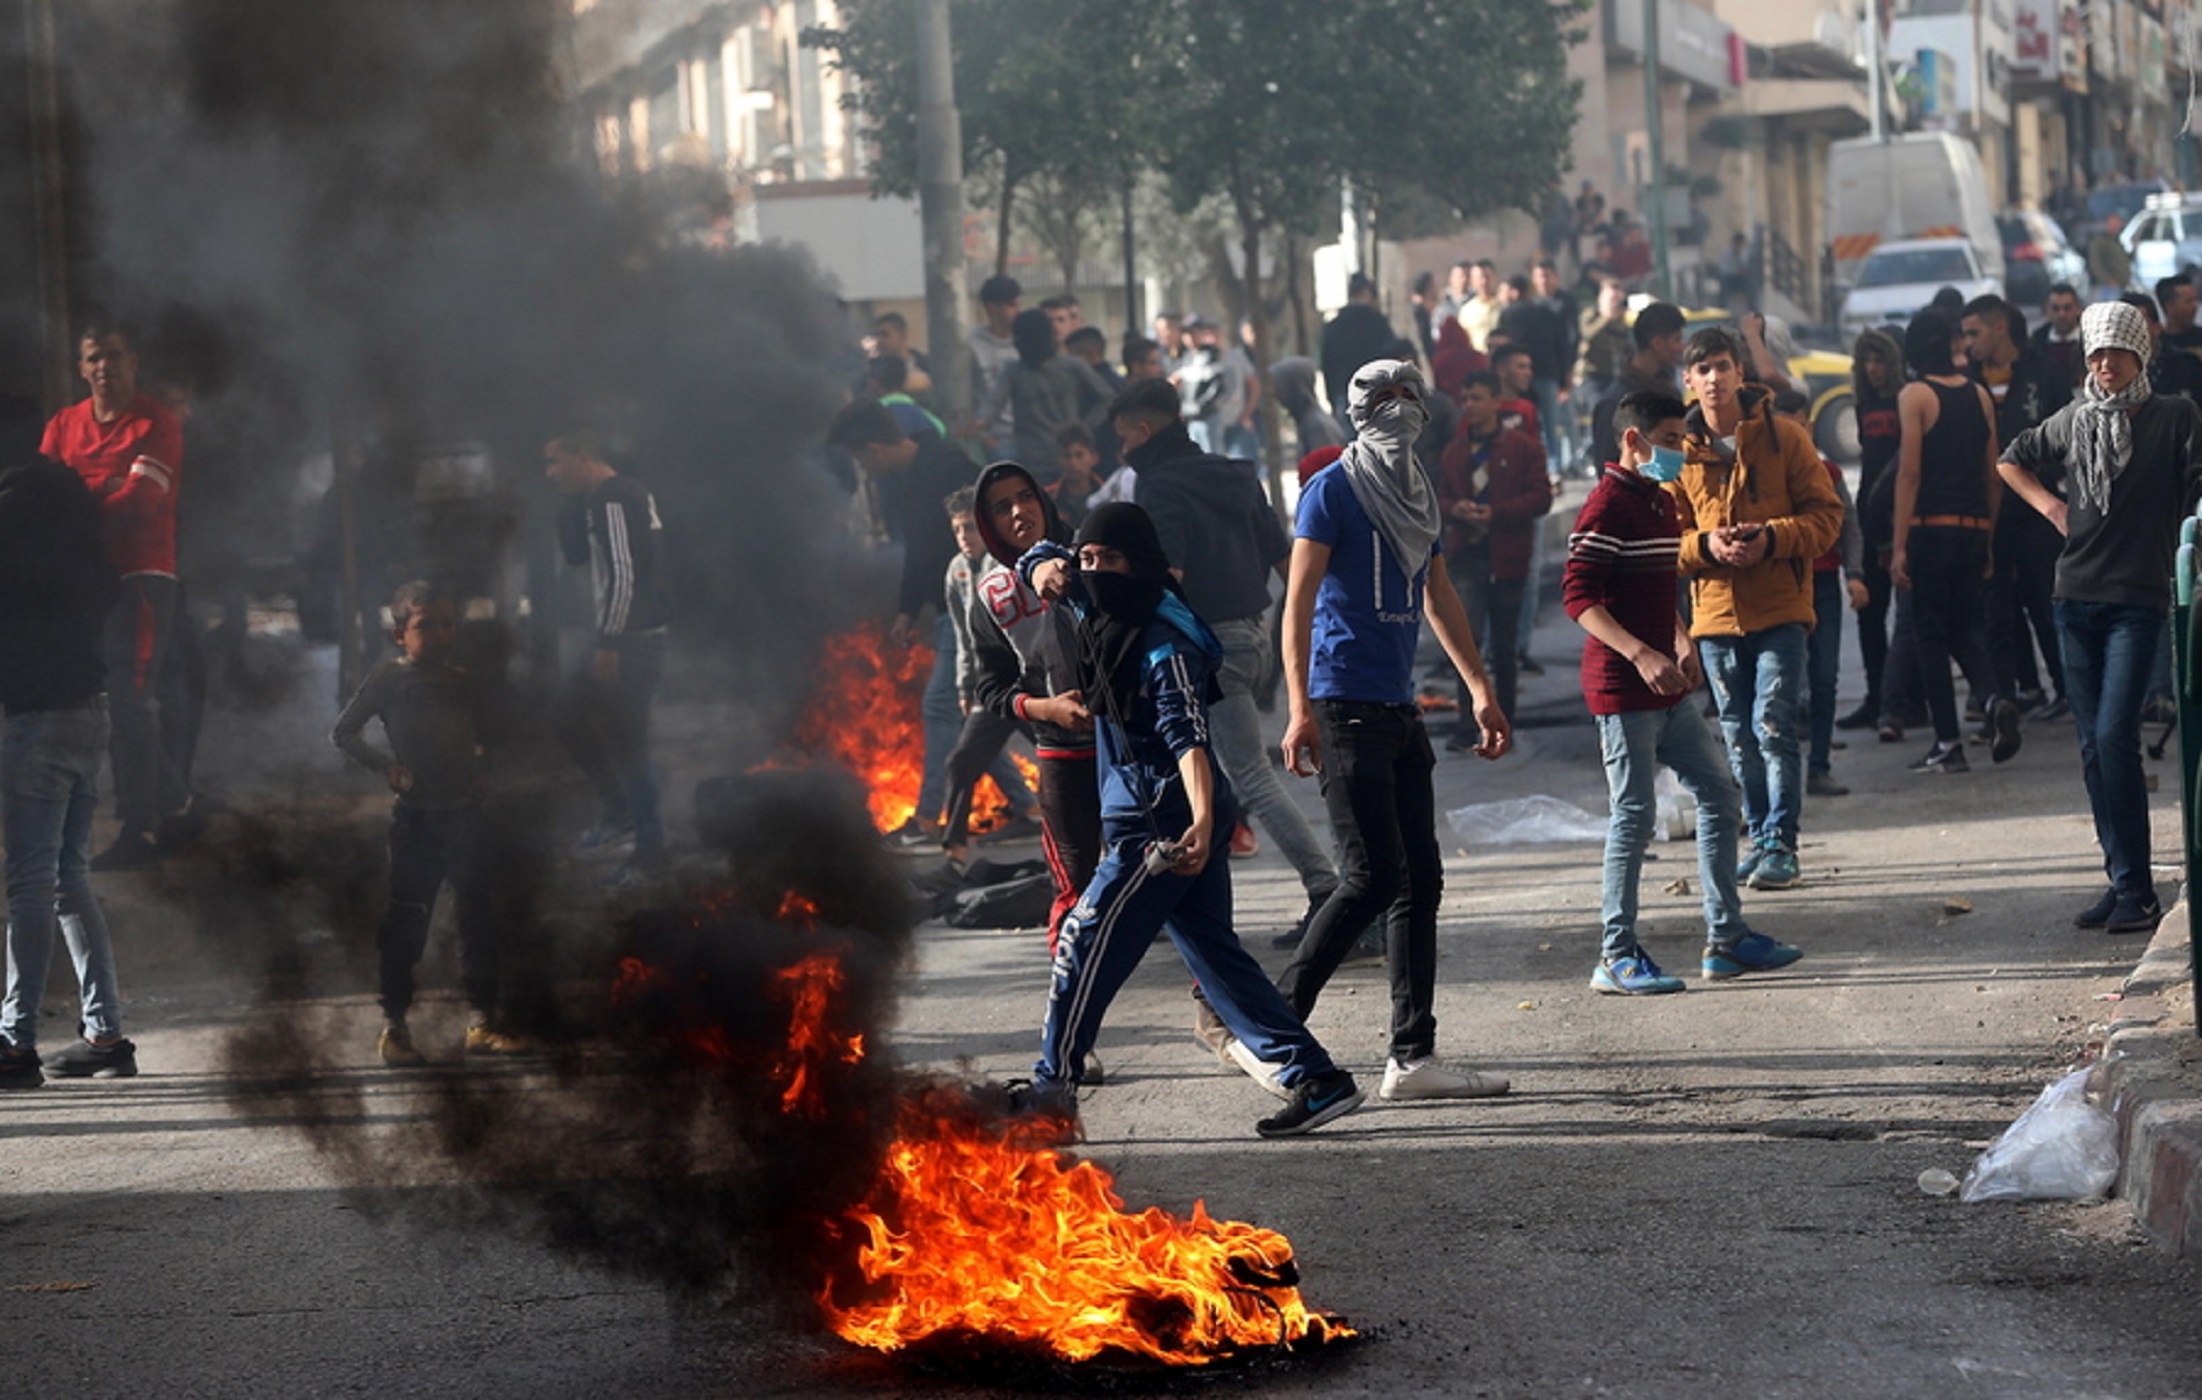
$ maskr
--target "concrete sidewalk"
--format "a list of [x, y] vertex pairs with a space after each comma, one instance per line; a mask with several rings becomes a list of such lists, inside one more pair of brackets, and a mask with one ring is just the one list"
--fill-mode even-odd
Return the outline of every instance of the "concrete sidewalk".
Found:
[[2122, 1160], [2116, 1192], [2155, 1242], [2190, 1259], [2202, 1259], [2202, 1036], [2197, 1036], [2188, 900], [2182, 900], [2168, 912], [2133, 972], [2125, 980], [2105, 1025], [2105, 1100], [2120, 1121]]

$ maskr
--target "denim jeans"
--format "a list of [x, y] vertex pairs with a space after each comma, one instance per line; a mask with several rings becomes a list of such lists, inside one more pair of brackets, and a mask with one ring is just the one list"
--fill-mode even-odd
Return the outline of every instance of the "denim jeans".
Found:
[[1330, 851], [1286, 791], [1269, 757], [1269, 748], [1253, 698], [1268, 654], [1268, 635], [1264, 620], [1259, 616], [1213, 623], [1212, 628], [1224, 648], [1218, 676], [1221, 697], [1208, 711], [1214, 755], [1249, 818], [1256, 820], [1295, 869], [1308, 896], [1325, 896], [1339, 883]]
[[1537, 377], [1532, 380], [1532, 392], [1550, 472], [1565, 474], [1573, 462], [1573, 438], [1571, 427], [1572, 406], [1564, 412], [1558, 397], [1559, 387], [1555, 379]]
[[[1491, 577], [1489, 549], [1479, 547], [1460, 549], [1448, 558], [1448, 573], [1477, 640], [1497, 704], [1510, 721], [1516, 714], [1522, 634], [1519, 629], [1525, 586], [1525, 579], [1498, 580]], [[1456, 671], [1455, 686], [1458, 709], [1457, 733], [1473, 737], [1478, 733], [1468, 684]]]
[[1699, 647], [1718, 709], [1721, 728], [1729, 750], [1730, 765], [1742, 793], [1746, 830], [1756, 843], [1777, 844], [1793, 854], [1797, 849], [1803, 778], [1799, 723], [1799, 696], [1806, 674], [1806, 632], [1802, 623], [1790, 623], [1737, 637], [1701, 637]]
[[2152, 894], [2148, 799], [2141, 755], [2141, 713], [2164, 626], [2165, 612], [2149, 607], [2059, 599], [2055, 606], [2066, 685], [2078, 737], [2083, 777], [2107, 874], [2113, 887], [2122, 894]]
[[107, 698], [96, 696], [75, 706], [8, 715], [0, 729], [0, 822], [4, 822], [9, 917], [5, 1000], [0, 1002], [0, 1036], [19, 1048], [34, 1049], [57, 921], [74, 963], [80, 994], [82, 1029], [87, 1038], [108, 1039], [122, 1035], [119, 988], [108, 927], [89, 879], [90, 828], [96, 805], [96, 777], [110, 737]]
[[1369, 923], [1383, 915], [1392, 1006], [1390, 1054], [1403, 1061], [1431, 1056], [1435, 1040], [1434, 997], [1437, 917], [1444, 886], [1431, 775], [1436, 761], [1418, 707], [1318, 699], [1313, 705], [1322, 748], [1322, 791], [1340, 851], [1340, 884], [1312, 921], [1277, 985], [1296, 1014], [1305, 1020], [1322, 989]]
[[1656, 777], [1659, 766], [1670, 768], [1696, 801], [1698, 861], [1709, 945], [1731, 947], [1749, 931], [1742, 914], [1735, 873], [1741, 809], [1737, 786], [1693, 695], [1667, 708], [1594, 716], [1609, 788], [1610, 814], [1603, 860], [1603, 957], [1621, 957], [1636, 947], [1640, 873], [1656, 824]]
[[635, 833], [634, 858], [642, 862], [663, 857], [666, 841], [661, 815], [659, 781], [649, 755], [650, 713], [666, 661], [667, 639], [661, 635], [628, 637], [620, 649], [617, 680], [608, 685], [594, 679], [589, 658], [585, 655], [569, 695], [563, 725], [565, 742], [597, 789], [606, 823], [632, 825]]
[[1830, 773], [1840, 660], [1840, 645], [1845, 597], [1841, 573], [1835, 569], [1814, 573], [1814, 600], [1816, 619], [1808, 644], [1810, 772], [1823, 774]]
[[1031, 814], [1033, 804], [1030, 787], [1002, 746], [1017, 727], [1013, 721], [1003, 720], [998, 727], [986, 725], [987, 716], [964, 715], [957, 687], [958, 647], [953, 621], [944, 614], [936, 623], [934, 667], [920, 703], [924, 740], [923, 768], [914, 816], [926, 822], [940, 820], [946, 807], [950, 824], [954, 824], [960, 800], [964, 825], [960, 835], [968, 835], [970, 796], [968, 788], [959, 790], [958, 760], [974, 756], [960, 753], [966, 741], [976, 749], [991, 741], [992, 748], [979, 757], [979, 768], [964, 781], [975, 784], [980, 776], [992, 777], [1008, 804], [1010, 818]]

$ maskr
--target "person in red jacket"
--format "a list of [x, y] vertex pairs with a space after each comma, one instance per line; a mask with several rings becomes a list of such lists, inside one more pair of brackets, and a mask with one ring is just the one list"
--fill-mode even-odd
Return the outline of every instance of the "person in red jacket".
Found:
[[[1460, 392], [1461, 429], [1443, 455], [1437, 494], [1445, 526], [1443, 541], [1448, 568], [1470, 621], [1480, 634], [1498, 704], [1511, 720], [1516, 706], [1520, 607], [1531, 562], [1535, 521], [1550, 511], [1553, 497], [1544, 452], [1536, 437], [1502, 424], [1498, 379], [1486, 370], [1466, 376]], [[1451, 751], [1473, 750], [1479, 740], [1464, 684], [1460, 691], [1461, 721], [1446, 746]]]
[[62, 410], [47, 423], [40, 452], [76, 470], [99, 504], [108, 559], [121, 578], [123, 594], [108, 618], [105, 643], [111, 722], [110, 757], [121, 829], [114, 843], [91, 862], [93, 870], [139, 869], [161, 858], [154, 834], [166, 802], [180, 808], [186, 799], [178, 781], [165, 777], [156, 686], [173, 629], [177, 603], [176, 513], [183, 449], [181, 424], [168, 408], [138, 389], [138, 355], [130, 331], [114, 323], [94, 323], [79, 335], [79, 371], [91, 389], [90, 397]]

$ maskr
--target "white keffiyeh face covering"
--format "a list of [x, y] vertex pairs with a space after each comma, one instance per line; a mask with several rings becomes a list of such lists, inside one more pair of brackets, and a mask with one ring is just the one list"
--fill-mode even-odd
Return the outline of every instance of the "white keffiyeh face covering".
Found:
[[2121, 349], [2133, 353], [2142, 370], [2117, 393], [2106, 392], [2092, 373], [2083, 380], [2068, 467], [2079, 500], [2099, 514], [2108, 510], [2113, 485], [2132, 457], [2131, 412], [2153, 397], [2146, 368], [2152, 348], [2148, 325], [2137, 308], [2116, 302], [2089, 305], [2082, 317], [2083, 350], [2090, 356], [2098, 349]]
[[1339, 460], [1357, 499], [1399, 558], [1400, 566], [1411, 579], [1420, 569], [1439, 534], [1440, 518], [1437, 499], [1413, 453], [1413, 446], [1428, 417], [1424, 402], [1428, 390], [1417, 366], [1405, 361], [1381, 360], [1364, 365], [1354, 376], [1349, 389], [1349, 413], [1359, 432]]

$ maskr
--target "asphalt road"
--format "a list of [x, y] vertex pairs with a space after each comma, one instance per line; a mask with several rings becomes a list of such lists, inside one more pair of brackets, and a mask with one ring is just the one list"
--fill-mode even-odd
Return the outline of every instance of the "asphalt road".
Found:
[[[217, 1070], [223, 1038], [264, 1018], [249, 969], [221, 965], [118, 885], [117, 933], [144, 1075], [0, 1098], [0, 1343], [12, 1393], [30, 1397], [972, 1395], [1021, 1388], [1311, 1395], [2187, 1396], [2202, 1392], [2195, 1272], [2140, 1240], [2119, 1204], [1963, 1205], [1918, 1190], [1922, 1169], [1962, 1170], [2082, 1045], [2140, 945], [2068, 927], [2098, 878], [2069, 726], [2034, 724], [2012, 764], [1939, 779], [1902, 771], [1920, 745], [1855, 744], [1837, 757], [1853, 795], [1807, 804], [1802, 888], [1748, 898], [1753, 923], [1807, 950], [1792, 970], [1709, 987], [1696, 978], [1697, 898], [1660, 892], [1696, 872], [1689, 842], [1661, 843], [1646, 876], [1645, 941], [1691, 990], [1657, 999], [1601, 999], [1586, 987], [1596, 946], [1597, 844], [1514, 846], [1451, 855], [1440, 951], [1440, 1053], [1515, 1077], [1507, 1100], [1371, 1107], [1307, 1139], [1264, 1143], [1251, 1130], [1272, 1101], [1193, 1042], [1183, 970], [1158, 946], [1115, 1007], [1100, 1042], [1108, 1079], [1085, 1103], [1086, 1154], [1113, 1172], [1128, 1202], [1256, 1221], [1291, 1237], [1311, 1304], [1345, 1315], [1366, 1338], [1301, 1366], [1266, 1366], [1204, 1380], [949, 1373], [874, 1359], [734, 1298], [690, 1299], [568, 1262], [522, 1232], [451, 1227], [467, 1200], [431, 1163], [381, 1192], [352, 1191], [291, 1126], [241, 1119]], [[925, 927], [890, 1049], [907, 1062], [999, 1077], [1028, 1071], [1043, 992], [1046, 951], [1035, 935]], [[1544, 792], [1598, 811], [1603, 782], [1566, 665], [1527, 683], [1523, 752], [1496, 765], [1441, 759], [1441, 806]], [[419, 1120], [431, 1081], [373, 1067], [373, 1008], [357, 994], [307, 1008], [353, 1049], [339, 1078], [362, 1096], [346, 1130], [371, 1135]], [[1380, 968], [1342, 971], [1312, 1023], [1335, 1054], [1373, 1085], [1383, 1059], [1386, 998]], [[1269, 852], [1234, 867], [1243, 926], [1272, 967], [1266, 936], [1298, 911], [1297, 885]], [[432, 1054], [457, 1036], [458, 1008], [439, 1001], [417, 1018]], [[2170, 761], [2155, 809], [2161, 854], [2176, 850]], [[1551, 623], [1538, 643], [1548, 662], [1571, 648]], [[704, 743], [704, 719], [675, 714], [671, 728]]]

